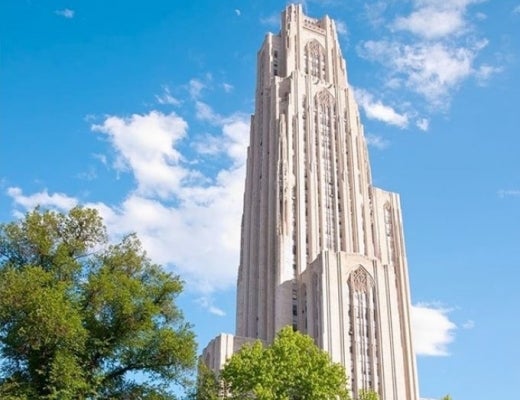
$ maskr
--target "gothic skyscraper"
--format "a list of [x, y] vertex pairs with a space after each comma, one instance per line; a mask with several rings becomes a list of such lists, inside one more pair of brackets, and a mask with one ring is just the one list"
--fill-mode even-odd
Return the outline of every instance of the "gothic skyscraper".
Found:
[[258, 64], [255, 113], [252, 117], [245, 188], [240, 261], [238, 276], [236, 336], [222, 335], [212, 341], [203, 355], [211, 367], [217, 368], [246, 341], [257, 338], [269, 343], [283, 326], [289, 325], [313, 337], [317, 345], [329, 352], [333, 360], [344, 365], [350, 378], [350, 386], [355, 396], [362, 389], [375, 389], [383, 400], [418, 400], [415, 360], [410, 329], [410, 295], [399, 199], [398, 195], [373, 187], [365, 138], [353, 92], [348, 84], [346, 66], [339, 46], [334, 21], [326, 16], [319, 20], [305, 16], [300, 5], [290, 5], [282, 14], [281, 32], [277, 35], [268, 34], [258, 54]]

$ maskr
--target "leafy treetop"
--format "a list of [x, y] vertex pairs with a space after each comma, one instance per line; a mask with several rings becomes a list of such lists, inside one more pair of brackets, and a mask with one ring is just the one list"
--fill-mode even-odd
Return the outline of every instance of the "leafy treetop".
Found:
[[66, 214], [36, 209], [19, 221], [0, 225], [0, 399], [172, 399], [171, 382], [183, 383], [195, 362], [195, 337], [190, 325], [186, 323], [174, 300], [182, 290], [180, 278], [164, 271], [148, 259], [135, 235], [127, 235], [118, 244], [108, 245], [106, 230], [96, 210], [76, 207]]
[[339, 364], [332, 362], [328, 354], [317, 347], [309, 336], [296, 332], [289, 326], [280, 331], [271, 345], [266, 348], [258, 341], [251, 345], [247, 345], [231, 357], [221, 373], [224, 390], [228, 391], [232, 399], [283, 400], [329, 400], [333, 399], [348, 400], [349, 398], [344, 368]]

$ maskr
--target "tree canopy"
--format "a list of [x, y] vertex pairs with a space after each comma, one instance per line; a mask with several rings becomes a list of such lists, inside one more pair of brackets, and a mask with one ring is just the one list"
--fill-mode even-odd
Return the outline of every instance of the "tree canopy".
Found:
[[175, 304], [175, 298], [182, 290], [182, 283], [178, 276], [171, 275], [148, 259], [136, 235], [130, 234], [116, 244], [108, 244], [106, 230], [96, 210], [76, 207], [66, 214], [36, 209], [19, 221], [0, 225], [0, 399], [171, 399], [170, 382], [182, 384], [195, 365], [195, 334]]
[[371, 390], [360, 390], [358, 400], [379, 400], [379, 396], [378, 395], [375, 391]]
[[331, 361], [329, 355], [324, 351], [318, 348], [310, 337], [294, 331], [291, 327], [286, 327], [280, 331], [271, 345], [265, 347], [258, 341], [251, 345], [246, 345], [228, 361], [221, 373], [222, 384], [225, 391], [229, 391], [232, 399], [283, 400], [323, 400], [338, 399], [349, 400], [345, 371], [341, 365]]
[[197, 383], [191, 390], [187, 397], [188, 400], [218, 400], [222, 398], [220, 388], [220, 384], [218, 376], [206, 365], [202, 359], [199, 360], [197, 371]]

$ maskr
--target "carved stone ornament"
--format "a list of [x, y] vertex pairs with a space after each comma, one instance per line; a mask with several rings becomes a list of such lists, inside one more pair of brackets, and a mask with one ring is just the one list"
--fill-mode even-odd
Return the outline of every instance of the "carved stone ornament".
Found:
[[325, 89], [316, 94], [316, 99], [318, 104], [324, 106], [332, 106], [334, 103], [334, 99], [333, 95], [327, 90]]
[[309, 55], [318, 56], [324, 52], [323, 46], [318, 42], [315, 40], [313, 40], [309, 42], [306, 47]]
[[371, 278], [363, 267], [359, 267], [358, 269], [351, 273], [350, 280], [350, 285], [353, 290], [365, 292], [366, 291], [373, 286], [373, 282]]

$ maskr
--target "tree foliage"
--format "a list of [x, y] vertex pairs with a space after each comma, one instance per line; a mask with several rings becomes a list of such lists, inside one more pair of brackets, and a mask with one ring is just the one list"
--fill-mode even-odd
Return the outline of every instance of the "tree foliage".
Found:
[[165, 272], [148, 259], [135, 235], [128, 235], [119, 243], [108, 246], [105, 228], [96, 211], [78, 207], [65, 214], [36, 209], [19, 221], [0, 225], [0, 399], [161, 399], [172, 398], [169, 393], [170, 382], [182, 383], [195, 364], [195, 339], [191, 327], [185, 322], [173, 299], [182, 291], [182, 283], [178, 277]]
[[344, 368], [339, 364], [333, 363], [327, 353], [317, 347], [309, 336], [293, 331], [291, 327], [286, 327], [280, 331], [271, 345], [266, 348], [258, 341], [251, 345], [247, 345], [231, 357], [221, 373], [223, 386], [230, 394], [232, 399], [283, 400], [327, 400], [334, 399], [349, 400]]
[[220, 387], [220, 383], [217, 375], [206, 365], [202, 359], [199, 359], [198, 367], [197, 372], [197, 382], [187, 397], [188, 400], [217, 400], [221, 399]]
[[378, 396], [377, 392], [376, 392], [372, 390], [360, 390], [358, 400], [379, 400], [379, 396]]

